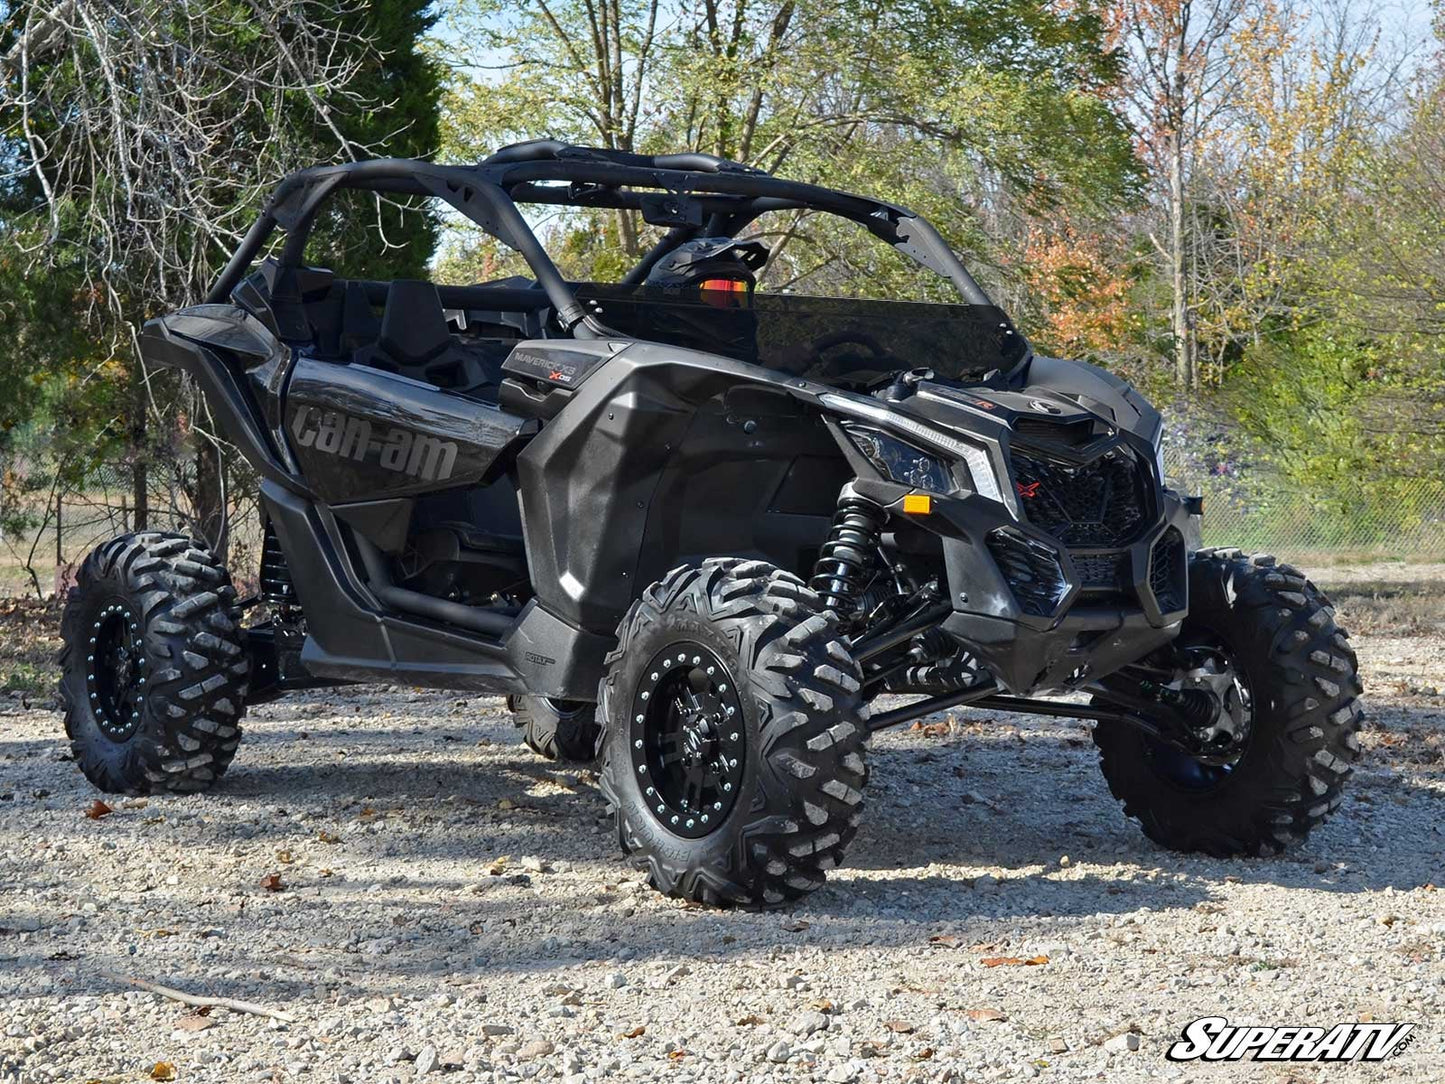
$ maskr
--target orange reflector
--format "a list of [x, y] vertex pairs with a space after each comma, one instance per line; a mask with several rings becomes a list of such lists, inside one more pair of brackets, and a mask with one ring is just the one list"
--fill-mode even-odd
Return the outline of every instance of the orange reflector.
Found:
[[912, 514], [926, 515], [931, 513], [932, 497], [927, 494], [910, 493], [903, 496], [903, 513]]

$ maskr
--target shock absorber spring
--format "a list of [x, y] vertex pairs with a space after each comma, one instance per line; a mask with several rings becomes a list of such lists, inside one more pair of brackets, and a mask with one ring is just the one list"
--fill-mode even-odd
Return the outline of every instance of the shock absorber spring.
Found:
[[846, 488], [841, 493], [827, 542], [821, 547], [810, 586], [821, 595], [826, 607], [847, 616], [855, 609], [876, 559], [882, 530], [888, 516], [883, 506]]

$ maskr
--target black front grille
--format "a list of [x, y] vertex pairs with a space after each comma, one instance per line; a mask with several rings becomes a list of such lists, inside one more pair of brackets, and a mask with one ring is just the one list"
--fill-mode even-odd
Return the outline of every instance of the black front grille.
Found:
[[1162, 614], [1184, 609], [1187, 602], [1187, 556], [1182, 536], [1178, 530], [1171, 526], [1156, 542], [1151, 553], [1150, 566], [1150, 586]]
[[1089, 589], [1104, 589], [1115, 590], [1121, 588], [1128, 581], [1129, 563], [1129, 556], [1126, 552], [1101, 554], [1073, 553], [1071, 556], [1082, 586]]
[[1020, 608], [1024, 613], [1038, 617], [1052, 617], [1067, 592], [1068, 586], [1056, 553], [1048, 546], [1033, 540], [1011, 528], [1001, 526], [987, 536], [988, 549], [1001, 569]]
[[1086, 464], [1075, 466], [1035, 457], [1015, 448], [1011, 457], [1020, 507], [1029, 521], [1068, 547], [1117, 547], [1132, 543], [1147, 526], [1149, 503], [1148, 472], [1127, 449], [1117, 448]]

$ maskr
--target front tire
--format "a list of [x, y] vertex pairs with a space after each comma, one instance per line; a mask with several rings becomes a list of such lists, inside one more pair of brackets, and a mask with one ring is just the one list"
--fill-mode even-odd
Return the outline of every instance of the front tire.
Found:
[[601, 716], [605, 725], [601, 789], [617, 822], [620, 844], [648, 874], [653, 887], [668, 895], [713, 905], [774, 906], [794, 901], [821, 886], [857, 832], [867, 774], [864, 751], [866, 709], [859, 700], [861, 672], [838, 634], [836, 617], [800, 579], [761, 561], [712, 559], [674, 570], [646, 590], [623, 619], [601, 688]]
[[228, 572], [203, 544], [175, 533], [141, 532], [103, 543], [85, 559], [62, 616], [61, 684], [65, 728], [77, 763], [89, 780], [103, 792], [136, 795], [159, 791], [192, 792], [209, 788], [229, 766], [239, 742], [250, 666], [235, 619], [235, 592]]
[[528, 695], [507, 697], [507, 706], [513, 713], [515, 725], [521, 729], [524, 743], [545, 760], [584, 764], [592, 762], [597, 758], [601, 729], [597, 722], [597, 705], [588, 702], [563, 700]]
[[1341, 804], [1343, 787], [1359, 754], [1357, 732], [1363, 719], [1356, 656], [1326, 597], [1297, 570], [1266, 555], [1245, 556], [1240, 550], [1200, 550], [1189, 561], [1190, 611], [1180, 635], [1180, 645], [1216, 644], [1232, 659], [1249, 705], [1250, 725], [1237, 760], [1222, 765], [1195, 761], [1118, 721], [1099, 722], [1094, 731], [1101, 768], [1113, 794], [1153, 841], [1174, 850], [1223, 856], [1276, 854], [1301, 840]]

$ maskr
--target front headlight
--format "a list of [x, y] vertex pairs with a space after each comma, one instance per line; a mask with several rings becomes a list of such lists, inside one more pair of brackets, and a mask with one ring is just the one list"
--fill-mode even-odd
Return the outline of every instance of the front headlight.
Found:
[[940, 461], [908, 443], [883, 432], [862, 426], [844, 424], [843, 428], [858, 449], [883, 476], [899, 484], [943, 495], [953, 492], [954, 486], [947, 470]]
[[982, 446], [944, 433], [896, 411], [890, 410], [865, 397], [837, 392], [825, 392], [818, 397], [824, 406], [841, 414], [864, 418], [890, 429], [900, 430], [928, 446], [952, 457], [966, 469], [973, 491], [979, 496], [1001, 503], [1005, 500], [988, 453]]

